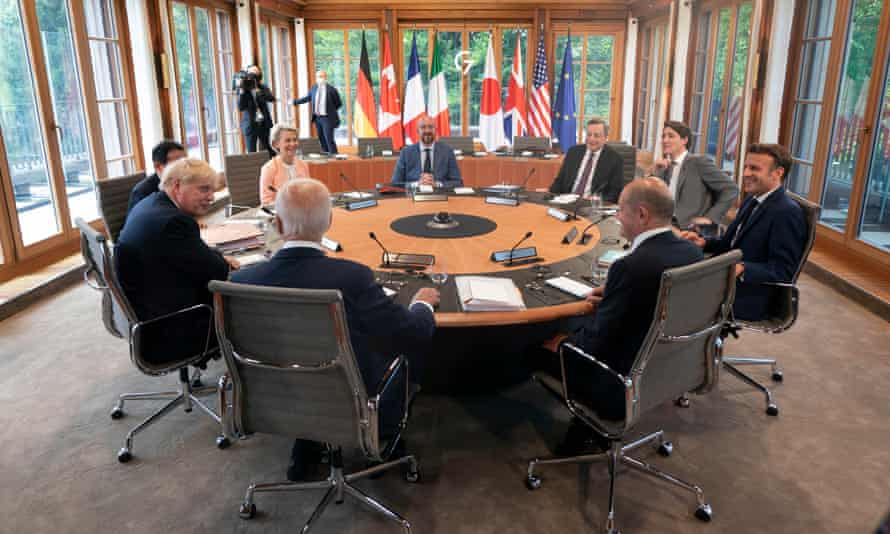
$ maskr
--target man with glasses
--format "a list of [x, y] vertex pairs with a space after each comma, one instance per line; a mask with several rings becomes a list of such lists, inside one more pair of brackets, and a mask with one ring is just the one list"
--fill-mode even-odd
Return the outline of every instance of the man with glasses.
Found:
[[586, 142], [572, 147], [568, 150], [558, 174], [550, 188], [550, 192], [556, 194], [566, 194], [573, 193], [586, 198], [598, 194], [607, 202], [616, 204], [624, 184], [623, 169], [623, 158], [614, 150], [606, 146], [609, 132], [608, 124], [602, 118], [591, 118], [586, 125]]

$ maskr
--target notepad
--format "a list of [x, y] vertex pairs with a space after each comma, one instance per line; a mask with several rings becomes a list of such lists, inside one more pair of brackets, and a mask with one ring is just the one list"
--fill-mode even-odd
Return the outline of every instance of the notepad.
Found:
[[263, 232], [256, 224], [249, 222], [242, 222], [238, 223], [232, 223], [209, 226], [201, 231], [201, 236], [206, 243], [211, 246], [220, 246], [241, 241], [248, 240], [262, 236]]
[[373, 196], [371, 193], [359, 191], [353, 191], [347, 192], [342, 194], [342, 197], [352, 199], [362, 199], [369, 198]]
[[545, 283], [562, 291], [580, 298], [586, 297], [593, 289], [592, 287], [564, 276], [557, 277], [545, 280]]
[[474, 194], [475, 192], [474, 188], [468, 187], [455, 187], [453, 190], [455, 194], [462, 195]]
[[512, 279], [504, 278], [473, 276], [457, 276], [455, 280], [462, 309], [467, 312], [482, 311], [511, 311], [522, 310], [526, 308], [521, 294]]
[[597, 260], [597, 264], [604, 267], [610, 267], [614, 262], [628, 254], [628, 251], [615, 249], [607, 251], [600, 256]]
[[555, 204], [566, 205], [574, 203], [579, 199], [579, 195], [575, 194], [562, 194], [554, 197], [550, 202]]
[[264, 254], [248, 254], [236, 258], [242, 267], [265, 261], [268, 259]]

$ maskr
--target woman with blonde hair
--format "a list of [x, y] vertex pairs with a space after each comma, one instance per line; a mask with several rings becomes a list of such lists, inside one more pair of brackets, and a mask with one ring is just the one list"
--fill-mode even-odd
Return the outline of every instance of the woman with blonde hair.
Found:
[[262, 167], [260, 175], [260, 197], [262, 205], [269, 205], [274, 203], [277, 191], [290, 180], [302, 177], [310, 177], [308, 165], [295, 156], [299, 145], [297, 130], [291, 126], [283, 124], [276, 124], [271, 130], [271, 145], [279, 154], [269, 161]]

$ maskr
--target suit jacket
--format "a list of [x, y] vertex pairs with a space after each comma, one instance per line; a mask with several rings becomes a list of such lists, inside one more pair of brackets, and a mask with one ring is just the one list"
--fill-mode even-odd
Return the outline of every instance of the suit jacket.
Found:
[[128, 203], [127, 213], [131, 212], [137, 203], [152, 194], [159, 191], [160, 177], [155, 173], [138, 182], [131, 191]]
[[429, 343], [435, 330], [434, 314], [424, 305], [415, 303], [409, 310], [387, 297], [375, 281], [372, 271], [363, 265], [347, 260], [327, 257], [323, 251], [308, 247], [282, 248], [267, 262], [251, 266], [233, 273], [232, 282], [278, 287], [316, 289], [339, 289], [344, 301], [351, 341], [363, 379], [371, 395], [376, 389], [380, 379], [396, 354], [415, 355]]
[[[209, 280], [226, 280], [230, 267], [220, 254], [209, 248], [201, 238], [197, 222], [190, 216], [180, 211], [164, 191], [151, 194], [136, 205], [129, 215], [116, 245], [114, 257], [115, 269], [123, 290], [140, 321], [151, 319], [198, 304], [211, 304], [211, 296], [207, 288]], [[163, 341], [155, 345], [147, 359], [158, 362], [165, 360], [165, 356], [182, 350], [183, 346], [203, 346], [210, 322], [204, 320], [194, 323], [180, 321], [166, 328]]]
[[[591, 186], [591, 193], [600, 193], [605, 201], [616, 203], [624, 185], [623, 166], [623, 158], [614, 150], [604, 144], [597, 162]], [[549, 191], [555, 194], [573, 193], [573, 187], [586, 152], [586, 145], [582, 144], [571, 147], [566, 154], [562, 165]]]
[[[445, 187], [458, 187], [464, 185], [453, 149], [442, 141], [435, 141], [433, 147], [433, 173], [435, 180], [442, 182]], [[408, 183], [418, 181], [422, 172], [422, 156], [419, 143], [406, 146], [402, 149], [392, 177], [392, 185], [403, 186]]]
[[[268, 104], [277, 101], [265, 84], [260, 83], [255, 97], [251, 91], [241, 91], [238, 96], [238, 109], [241, 113], [241, 119], [240, 126], [244, 135], [259, 134], [261, 130], [267, 130], [271, 129], [273, 123]], [[262, 112], [263, 118], [262, 122], [256, 122], [256, 118], [258, 109]]]
[[[632, 253], [614, 262], [610, 268], [602, 300], [594, 313], [586, 318], [583, 326], [570, 337], [571, 342], [622, 374], [628, 374], [653, 318], [662, 275], [665, 270], [694, 263], [703, 259], [702, 251], [693, 244], [678, 237], [672, 231], [651, 236]], [[603, 418], [622, 419], [625, 412], [623, 388], [612, 378], [587, 364], [580, 364], [567, 353], [566, 372], [571, 389], [579, 393]]]
[[[340, 124], [340, 120], [338, 111], [342, 106], [341, 98], [337, 89], [330, 83], [325, 84], [327, 92], [325, 105], [327, 117], [332, 120], [333, 128], [337, 128]], [[317, 113], [315, 109], [315, 99], [318, 89], [318, 84], [314, 84], [310, 87], [308, 95], [302, 97], [293, 101], [295, 105], [306, 103], [310, 103], [310, 114], [314, 120]]]
[[[739, 188], [723, 171], [717, 168], [712, 160], [707, 156], [687, 153], [677, 177], [678, 183], [676, 188], [675, 209], [675, 216], [679, 225], [683, 227], [687, 226], [692, 218], [699, 217], [706, 217], [716, 223], [723, 221], [727, 212], [735, 201], [739, 193]], [[664, 169], [662, 176], [667, 182], [669, 169]]]
[[[771, 193], [751, 215], [746, 214], [754, 208], [755, 201], [753, 196], [749, 196], [742, 205], [736, 218], [722, 237], [706, 239], [705, 252], [720, 254], [736, 247], [742, 251], [745, 270], [737, 282], [733, 313], [736, 318], [748, 320], [762, 320], [768, 318], [773, 307], [773, 299], [780, 293], [778, 288], [761, 285], [765, 282], [791, 282], [801, 260], [808, 235], [808, 226], [805, 213], [799, 205], [785, 194], [785, 188], [781, 187]], [[734, 247], [731, 243], [739, 225], [746, 218]]]

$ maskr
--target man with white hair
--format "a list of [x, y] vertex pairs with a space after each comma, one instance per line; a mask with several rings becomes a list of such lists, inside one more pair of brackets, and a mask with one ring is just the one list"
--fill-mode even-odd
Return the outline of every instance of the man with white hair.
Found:
[[[198, 304], [213, 302], [207, 287], [210, 280], [226, 280], [230, 269], [238, 269], [238, 262], [209, 248], [201, 238], [196, 218], [207, 213], [213, 200], [214, 187], [219, 174], [202, 160], [185, 158], [168, 165], [161, 176], [160, 191], [153, 193], [138, 203], [130, 213], [116, 245], [114, 259], [116, 272], [126, 295], [140, 321], [152, 319]], [[191, 324], [178, 323], [179, 332], [171, 331], [166, 341], [171, 348], [170, 355], [183, 353], [182, 344], [204, 343], [208, 326], [206, 322]]]
[[[433, 288], [422, 288], [414, 296], [408, 308], [393, 302], [375, 281], [373, 272], [367, 267], [352, 261], [328, 257], [319, 243], [331, 225], [332, 215], [329, 190], [322, 182], [308, 178], [299, 178], [286, 183], [277, 194], [275, 223], [284, 243], [281, 249], [267, 262], [233, 273], [232, 282], [278, 287], [316, 289], [338, 289], [343, 296], [352, 345], [363, 380], [369, 390], [374, 391], [395, 354], [407, 354], [410, 360], [430, 342], [435, 331], [434, 308], [439, 302], [439, 292]], [[298, 439], [292, 453], [292, 464], [288, 471], [288, 479], [295, 480], [303, 478], [307, 467], [318, 461], [320, 446]], [[384, 402], [381, 407], [381, 426], [398, 422], [397, 406]]]

